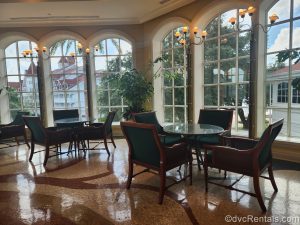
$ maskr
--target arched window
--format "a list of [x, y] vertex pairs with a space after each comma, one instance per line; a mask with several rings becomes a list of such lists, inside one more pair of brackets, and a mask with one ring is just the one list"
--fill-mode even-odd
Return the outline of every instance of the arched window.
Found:
[[[17, 41], [9, 45], [5, 50], [5, 57], [7, 85], [7, 92], [9, 100], [9, 108], [11, 115], [13, 119], [17, 111], [29, 111], [33, 115], [40, 115], [38, 88], [37, 79], [37, 61], [36, 54], [33, 48], [37, 47], [36, 43], [25, 40]], [[32, 50], [33, 54], [34, 55], [25, 57], [21, 54], [25, 50]]]
[[50, 55], [51, 76], [53, 97], [53, 109], [79, 109], [79, 114], [82, 118], [86, 118], [88, 114], [87, 105], [87, 98], [86, 77], [85, 70], [83, 65], [83, 61], [82, 52], [79, 51], [77, 46], [79, 41], [74, 40], [66, 39], [58, 41], [51, 46], [49, 51]]
[[[293, 137], [300, 137], [300, 122], [299, 93], [293, 86], [293, 80], [300, 77], [300, 68], [299, 57], [300, 43], [299, 39], [300, 29], [300, 0], [287, 0], [283, 1], [276, 1], [270, 8], [267, 17], [275, 12], [279, 15], [279, 20], [274, 23], [267, 36], [266, 61], [266, 71], [265, 82], [267, 94], [266, 98], [267, 102], [265, 110], [266, 112], [266, 119], [270, 122], [283, 118], [285, 122], [281, 133], [282, 136]], [[270, 105], [268, 97], [270, 95], [269, 90], [272, 90], [278, 94], [276, 99], [275, 97]], [[270, 26], [270, 23], [265, 25]]]
[[239, 18], [238, 13], [238, 9], [234, 9], [221, 14], [212, 20], [206, 28], [208, 35], [204, 45], [204, 108], [229, 108], [235, 110], [232, 127], [233, 131], [238, 132], [242, 135], [247, 134], [248, 124], [248, 109], [249, 89], [250, 35], [249, 29], [251, 24], [251, 19], [247, 15], [243, 21], [239, 21], [241, 27], [241, 31], [236, 31], [228, 21], [229, 17], [234, 17]]
[[163, 90], [164, 118], [164, 122], [168, 123], [181, 122], [187, 122], [187, 99], [186, 94], [187, 84], [186, 67], [184, 57], [185, 59], [185, 53], [184, 48], [177, 40], [175, 36], [176, 31], [180, 31], [181, 27], [171, 30], [162, 41], [162, 55], [163, 59], [162, 68], [162, 74], [166, 74], [162, 77], [163, 81]]
[[115, 86], [113, 82], [109, 80], [110, 75], [132, 69], [132, 47], [130, 43], [120, 38], [109, 38], [100, 41], [94, 48], [95, 49], [99, 49], [98, 51], [94, 50], [94, 54], [95, 70], [97, 94], [97, 101], [98, 117], [99, 121], [104, 121], [109, 111], [118, 110], [114, 121], [120, 121], [125, 110], [126, 104], [121, 97], [117, 94]]

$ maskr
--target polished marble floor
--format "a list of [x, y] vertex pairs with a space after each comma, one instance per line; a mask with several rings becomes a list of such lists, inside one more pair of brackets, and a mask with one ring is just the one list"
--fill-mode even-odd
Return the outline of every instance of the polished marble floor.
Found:
[[[169, 225], [201, 224], [205, 225], [240, 224], [300, 224], [300, 176], [299, 165], [284, 163], [280, 167], [280, 162], [275, 163], [275, 177], [279, 190], [275, 195], [269, 180], [261, 180], [261, 187], [268, 212], [263, 215], [256, 199], [247, 195], [234, 191], [230, 191], [215, 185], [209, 185], [209, 191], [205, 194], [203, 171], [198, 171], [197, 165], [193, 169], [193, 183], [191, 187], [188, 181], [172, 186], [167, 192], [162, 205], [157, 205], [159, 179], [157, 175], [145, 173], [133, 179], [131, 190], [124, 189], [127, 178], [127, 144], [122, 138], [116, 141], [117, 148], [110, 147], [112, 154], [108, 157], [106, 151], [89, 151], [86, 156], [71, 154], [50, 158], [46, 168], [42, 165], [44, 153], [35, 154], [32, 163], [28, 163], [29, 151], [25, 145], [18, 146], [0, 149], [0, 225], [35, 224], [63, 225], [74, 224], [102, 225], [111, 224], [158, 225], [163, 224]], [[231, 172], [225, 181], [217, 170], [210, 170], [209, 174], [221, 182], [231, 182], [240, 176]], [[237, 187], [253, 192], [251, 179], [245, 177], [238, 183]], [[170, 176], [180, 177], [180, 173], [174, 170], [169, 173]], [[142, 167], [135, 167], [134, 171], [140, 171]]]

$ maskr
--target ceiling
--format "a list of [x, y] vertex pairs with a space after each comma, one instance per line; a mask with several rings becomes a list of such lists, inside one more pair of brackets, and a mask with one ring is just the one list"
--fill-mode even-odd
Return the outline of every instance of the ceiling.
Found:
[[77, 0], [0, 0], [0, 27], [33, 26], [46, 26], [99, 25], [128, 24], [139, 24], [145, 22], [183, 6], [195, 1], [196, 0], [95, 0], [91, 1]]

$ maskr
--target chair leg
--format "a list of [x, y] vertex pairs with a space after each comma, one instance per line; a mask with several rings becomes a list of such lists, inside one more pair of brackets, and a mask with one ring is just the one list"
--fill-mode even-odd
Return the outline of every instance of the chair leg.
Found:
[[206, 159], [204, 159], [204, 165], [203, 163], [204, 170], [205, 184], [205, 190], [207, 193], [208, 189], [208, 167], [206, 161]]
[[17, 145], [19, 145], [19, 142], [17, 137], [15, 137], [15, 142], [16, 140]]
[[268, 168], [268, 171], [271, 183], [272, 183], [273, 188], [275, 192], [278, 192], [278, 189], [274, 178], [272, 166], [271, 164]]
[[133, 172], [133, 164], [131, 158], [129, 161], [129, 168], [128, 175], [127, 184], [126, 188], [129, 189], [130, 189], [131, 184], [132, 180]]
[[29, 160], [31, 163], [32, 159], [34, 153], [35, 145], [33, 141], [31, 141], [31, 146], [30, 150], [31, 148], [29, 159]]
[[24, 130], [24, 141], [28, 148], [30, 148], [28, 141], [26, 132]]
[[[200, 169], [201, 171], [200, 163], [202, 162], [200, 162], [198, 149], [196, 148], [195, 150], [196, 154], [196, 158], [199, 171]], [[201, 153], [200, 152], [200, 154], [201, 154]]]
[[108, 148], [106, 136], [104, 139], [105, 150], [106, 149], [108, 155], [110, 156], [110, 153]]
[[190, 181], [190, 185], [192, 185], [192, 157], [191, 155], [189, 162], [189, 169]]
[[45, 152], [45, 156], [43, 165], [46, 166], [48, 158], [49, 158], [49, 146], [46, 146]]
[[165, 191], [166, 175], [166, 171], [164, 169], [160, 169], [159, 176], [160, 174], [160, 189], [158, 203], [161, 204], [162, 204], [164, 196]]
[[114, 140], [113, 135], [111, 135], [111, 141], [114, 147], [115, 149], [116, 147]]
[[260, 206], [263, 212], [264, 211], [265, 213], [266, 209], [266, 208], [264, 204], [264, 201], [263, 201], [260, 189], [259, 180], [259, 175], [257, 174], [256, 173], [253, 177], [254, 188], [256, 195], [256, 199], [257, 197]]

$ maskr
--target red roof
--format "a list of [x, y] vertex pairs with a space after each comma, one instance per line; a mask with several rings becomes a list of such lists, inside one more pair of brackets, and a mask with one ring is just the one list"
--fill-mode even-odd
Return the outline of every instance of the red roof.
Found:
[[[289, 73], [289, 66], [285, 66], [287, 67], [284, 67], [272, 72], [271, 74], [274, 75], [281, 75]], [[296, 63], [298, 64], [293, 64], [291, 68], [291, 69], [293, 72], [298, 71], [300, 71], [300, 63]]]

